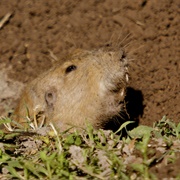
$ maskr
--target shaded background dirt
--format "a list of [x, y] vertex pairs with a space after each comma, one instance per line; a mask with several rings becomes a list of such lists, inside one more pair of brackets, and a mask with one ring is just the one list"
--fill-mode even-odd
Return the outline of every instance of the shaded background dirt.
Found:
[[[130, 59], [134, 59], [131, 66], [131, 80], [130, 87], [143, 93], [143, 102], [144, 110], [139, 122], [150, 126], [155, 121], [160, 120], [164, 114], [178, 123], [180, 119], [180, 110], [179, 106], [180, 96], [180, 45], [179, 36], [180, 22], [179, 10], [180, 4], [178, 0], [164, 0], [160, 1], [154, 0], [93, 0], [89, 1], [77, 0], [72, 1], [64, 0], [37, 0], [10, 0], [0, 0], [0, 20], [8, 13], [12, 13], [10, 19], [3, 26], [0, 30], [0, 108], [1, 114], [14, 107], [23, 85], [51, 66], [53, 54], [60, 59], [72, 50], [77, 48], [92, 49], [102, 47], [114, 39], [123, 45], [128, 47], [126, 49], [129, 53]], [[138, 101], [139, 99], [135, 97], [134, 102]], [[123, 39], [130, 34], [130, 38]]]

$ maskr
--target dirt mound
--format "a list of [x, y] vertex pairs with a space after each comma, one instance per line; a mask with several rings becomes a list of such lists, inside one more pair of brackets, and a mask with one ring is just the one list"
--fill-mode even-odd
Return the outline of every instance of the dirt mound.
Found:
[[[81, 0], [69, 1], [65, 0], [61, 1], [54, 0], [50, 1], [46, 0], [33, 1], [23, 0], [12, 0], [14, 1], [0, 0], [0, 18], [2, 23], [3, 19], [7, 13], [11, 14], [2, 26], [0, 30], [0, 70], [7, 74], [10, 80], [5, 82], [20, 81], [26, 83], [51, 66], [53, 57], [60, 59], [72, 50], [76, 48], [91, 49], [102, 47], [111, 41], [115, 37], [121, 44], [127, 46], [130, 41], [130, 45], [126, 48], [129, 53], [130, 58], [133, 59], [131, 67], [131, 82], [130, 87], [141, 94], [141, 98], [134, 97], [134, 101], [138, 102], [144, 100], [143, 105], [144, 109], [141, 113], [140, 123], [150, 125], [155, 121], [160, 120], [164, 114], [179, 123], [180, 115], [180, 110], [178, 109], [180, 97], [179, 88], [180, 90], [180, 56], [179, 31], [180, 27], [179, 22], [179, 8], [180, 4], [178, 0], [166, 0], [160, 1], [146, 0], [136, 1], [127, 0], [115, 1], [107, 0], [96, 1], [98, 0], [86, 1]], [[4, 113], [4, 106], [7, 105], [12, 109], [15, 101], [19, 96], [14, 96], [7, 97], [14, 103], [7, 104], [5, 96], [0, 97], [1, 106], [0, 111]], [[5, 83], [8, 92], [12, 85]], [[8, 67], [12, 67], [10, 70], [2, 71]], [[123, 40], [130, 33], [130, 38]], [[17, 92], [20, 86], [17, 83]], [[1, 75], [0, 79], [4, 79]]]

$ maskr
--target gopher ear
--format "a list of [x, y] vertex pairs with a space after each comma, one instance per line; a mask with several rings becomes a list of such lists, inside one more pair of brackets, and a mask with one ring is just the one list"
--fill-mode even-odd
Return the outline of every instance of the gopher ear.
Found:
[[54, 105], [56, 101], [57, 97], [57, 90], [54, 88], [52, 88], [48, 90], [45, 92], [45, 100], [48, 107], [49, 108], [52, 110], [54, 109]]

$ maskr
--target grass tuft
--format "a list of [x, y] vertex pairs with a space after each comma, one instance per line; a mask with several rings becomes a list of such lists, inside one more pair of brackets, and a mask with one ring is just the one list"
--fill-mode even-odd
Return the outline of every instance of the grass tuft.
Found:
[[[144, 126], [140, 126], [126, 133], [129, 135], [126, 138], [121, 136], [121, 131], [131, 122], [127, 122], [120, 127], [117, 134], [108, 130], [95, 130], [90, 124], [85, 131], [74, 130], [74, 132], [67, 131], [62, 133], [58, 133], [52, 124], [48, 127], [43, 127], [40, 129], [48, 133], [43, 134], [38, 131], [24, 131], [20, 129], [16, 131], [10, 131], [0, 130], [0, 179], [20, 179], [24, 180], [31, 179], [104, 179], [128, 179], [158, 179], [158, 173], [156, 173], [158, 167], [162, 168], [163, 167], [171, 166], [179, 160], [180, 154], [180, 123], [176, 125], [165, 117], [163, 117], [160, 121], [156, 122], [153, 127]], [[0, 119], [0, 123], [11, 123], [10, 119], [4, 117]], [[174, 178], [180, 177], [180, 174], [177, 173]], [[168, 174], [164, 174], [164, 178], [169, 178]]]

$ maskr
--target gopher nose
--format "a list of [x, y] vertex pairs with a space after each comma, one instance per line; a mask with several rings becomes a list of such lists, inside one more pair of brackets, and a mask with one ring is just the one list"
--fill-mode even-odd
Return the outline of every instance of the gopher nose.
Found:
[[123, 62], [124, 62], [127, 56], [124, 50], [121, 50], [120, 53], [120, 61]]

